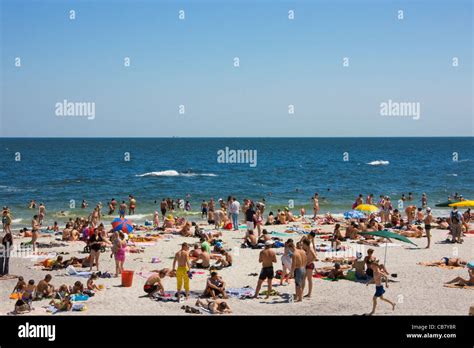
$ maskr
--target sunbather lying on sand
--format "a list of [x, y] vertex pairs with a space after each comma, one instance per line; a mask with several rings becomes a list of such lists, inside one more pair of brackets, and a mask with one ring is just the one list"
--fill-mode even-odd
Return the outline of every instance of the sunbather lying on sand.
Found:
[[440, 261], [428, 262], [422, 262], [418, 263], [421, 265], [428, 266], [444, 266], [461, 267], [465, 267], [468, 262], [459, 258], [453, 258], [443, 257]]
[[317, 268], [316, 273], [331, 279], [342, 279], [345, 277], [344, 272], [344, 270], [346, 270], [350, 268], [350, 266], [346, 265], [341, 266], [339, 263], [335, 263], [333, 267], [327, 267]]
[[461, 277], [457, 277], [452, 280], [445, 283], [446, 284], [454, 284], [460, 286], [474, 286], [474, 265], [473, 263], [472, 268], [468, 268], [468, 279], [465, 279]]
[[206, 299], [205, 301], [200, 299], [198, 299], [195, 304], [197, 307], [201, 307], [208, 310], [213, 314], [219, 314], [232, 313], [232, 311], [230, 307], [225, 300], [215, 299], [217, 300], [212, 300]]
[[411, 225], [407, 231], [403, 231], [399, 232], [399, 234], [406, 237], [415, 238], [421, 238], [423, 234], [423, 228], [420, 226]]

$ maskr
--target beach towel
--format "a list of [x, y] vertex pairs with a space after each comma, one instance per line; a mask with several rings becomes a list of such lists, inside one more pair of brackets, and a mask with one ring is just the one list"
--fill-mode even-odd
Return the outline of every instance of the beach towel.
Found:
[[83, 277], [87, 278], [91, 276], [92, 272], [79, 272], [74, 268], [75, 267], [71, 265], [66, 268], [66, 275], [70, 276], [74, 276]]
[[89, 297], [88, 295], [80, 294], [74, 294], [72, 295], [71, 296], [71, 301], [79, 301], [77, 302], [82, 301], [86, 301], [90, 298]]
[[18, 278], [18, 276], [14, 275], [4, 275], [0, 277], [0, 280], [9, 280]]
[[255, 292], [256, 291], [252, 288], [248, 287], [244, 287], [242, 288], [230, 288], [226, 289], [226, 291], [229, 297], [235, 297], [239, 298], [245, 296], [253, 296]]
[[467, 289], [474, 290], [474, 286], [465, 285], [457, 284], [445, 284], [442, 286], [450, 288]]

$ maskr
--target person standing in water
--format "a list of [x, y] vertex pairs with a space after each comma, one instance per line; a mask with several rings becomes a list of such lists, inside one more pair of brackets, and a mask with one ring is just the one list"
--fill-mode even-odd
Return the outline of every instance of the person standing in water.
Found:
[[127, 208], [127, 203], [126, 205], [125, 201], [122, 201], [122, 202], [119, 207], [119, 217], [121, 218], [125, 218], [125, 216]]
[[129, 195], [129, 215], [131, 215], [135, 214], [136, 202], [136, 200], [133, 195]]
[[38, 218], [39, 219], [38, 221], [41, 226], [45, 217], [46, 209], [44, 204], [42, 203], [40, 203], [38, 213], [39, 211]]
[[314, 211], [313, 219], [315, 220], [317, 218], [317, 214], [318, 214], [320, 209], [319, 204], [319, 196], [316, 192], [312, 198], [313, 202], [313, 213]]

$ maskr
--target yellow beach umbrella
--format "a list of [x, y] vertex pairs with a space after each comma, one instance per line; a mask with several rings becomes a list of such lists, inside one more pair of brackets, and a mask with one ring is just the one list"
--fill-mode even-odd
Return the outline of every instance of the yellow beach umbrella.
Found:
[[450, 207], [474, 207], [474, 200], [464, 200], [466, 201], [462, 201], [454, 203], [449, 204]]
[[369, 204], [361, 204], [356, 207], [355, 206], [355, 211], [356, 210], [367, 213], [373, 213], [378, 211], [379, 209], [377, 206]]

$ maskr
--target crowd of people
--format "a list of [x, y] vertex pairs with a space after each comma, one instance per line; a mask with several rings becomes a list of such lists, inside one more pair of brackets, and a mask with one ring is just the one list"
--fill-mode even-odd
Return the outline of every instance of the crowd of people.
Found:
[[[208, 309], [211, 313], [230, 313], [231, 309], [227, 302], [226, 283], [217, 271], [230, 267], [234, 264], [232, 253], [226, 248], [222, 239], [223, 230], [245, 230], [242, 247], [260, 249], [258, 260], [261, 266], [253, 298], [258, 298], [265, 281], [267, 286], [264, 297], [269, 298], [273, 292], [273, 280], [277, 275], [280, 279], [280, 285], [294, 281], [295, 293], [291, 301], [300, 302], [305, 298], [311, 298], [313, 289], [313, 278], [317, 275], [331, 279], [346, 278], [348, 270], [353, 270], [357, 280], [376, 284], [371, 314], [375, 313], [378, 299], [387, 302], [395, 309], [395, 304], [384, 297], [383, 281], [388, 285], [389, 274], [384, 265], [375, 258], [373, 249], [369, 249], [365, 258], [360, 255], [347, 267], [336, 262], [333, 266], [316, 269], [318, 259], [315, 238], [322, 233], [316, 225], [329, 224], [334, 225], [333, 233], [326, 238], [334, 251], [340, 250], [344, 241], [353, 240], [370, 245], [386, 242], [386, 238], [378, 238], [366, 233], [388, 229], [407, 237], [416, 238], [425, 235], [427, 239], [426, 249], [431, 245], [431, 228], [435, 223], [441, 228], [449, 229], [452, 243], [461, 243], [472, 217], [469, 208], [463, 214], [454, 206], [447, 219], [434, 218], [426, 194], [422, 194], [419, 207], [413, 204], [413, 193], [401, 196], [397, 209], [393, 207], [390, 197], [382, 195], [376, 204], [372, 193], [364, 201], [362, 193], [358, 195], [353, 205], [354, 209], [363, 204], [378, 206], [378, 211], [369, 212], [362, 217], [345, 219], [335, 218], [330, 214], [320, 215], [319, 196], [316, 192], [312, 198], [313, 216], [307, 216], [304, 207], [296, 217], [288, 206], [277, 210], [276, 215], [271, 211], [264, 217], [266, 206], [265, 198], [255, 203], [252, 199], [243, 199], [242, 204], [233, 196], [217, 200], [201, 201], [200, 214], [213, 229], [204, 230], [196, 223], [174, 215], [176, 207], [186, 210], [191, 210], [190, 200], [163, 199], [159, 204], [159, 211], [154, 212], [152, 226], [133, 225], [134, 230], [155, 231], [162, 234], [176, 234], [184, 237], [197, 238], [198, 242], [192, 243], [184, 242], [174, 256], [171, 268], [164, 268], [153, 273], [146, 281], [143, 289], [150, 297], [165, 296], [165, 291], [162, 280], [166, 277], [176, 277], [176, 297], [179, 302], [182, 296], [190, 297], [191, 268], [207, 269], [210, 273], [202, 297], [208, 298], [207, 302], [197, 301], [195, 306]], [[72, 258], [66, 261], [59, 257], [45, 267], [51, 270], [73, 266], [88, 267], [91, 275], [85, 287], [78, 281], [73, 287], [61, 286], [56, 288], [50, 284], [52, 278], [49, 274], [36, 285], [33, 279], [26, 284], [21, 276], [13, 292], [21, 295], [17, 304], [20, 309], [30, 308], [32, 299], [53, 298], [52, 304], [58, 308], [69, 308], [71, 294], [90, 294], [100, 289], [94, 284], [97, 274], [101, 268], [101, 254], [109, 249], [115, 261], [115, 277], [119, 277], [124, 269], [126, 250], [130, 248], [127, 234], [112, 228], [107, 229], [103, 223], [102, 204], [98, 203], [88, 217], [69, 218], [61, 232], [57, 222], [45, 229], [60, 233], [64, 242], [82, 241], [86, 244], [84, 249], [89, 255], [84, 258]], [[28, 204], [31, 209], [38, 209], [31, 222], [31, 230], [21, 229], [21, 237], [31, 237], [31, 248], [35, 252], [40, 231], [45, 228], [46, 206], [33, 200]], [[309, 224], [315, 227], [297, 241], [291, 238], [285, 240], [268, 232], [268, 226], [285, 225], [293, 222]], [[117, 214], [121, 218], [135, 214], [137, 207], [137, 199], [129, 194], [128, 205], [124, 199], [120, 205], [114, 197], [107, 203], [109, 215]], [[9, 250], [13, 244], [12, 230], [12, 212], [5, 206], [2, 213], [4, 235], [2, 239], [3, 250]], [[9, 274], [9, 253], [2, 253], [0, 260], [1, 276]], [[276, 248], [283, 248], [281, 259], [282, 271], [274, 271], [278, 263]], [[454, 281], [472, 284], [472, 268], [468, 280], [460, 278]], [[88, 203], [83, 199], [80, 209], [88, 209]]]

